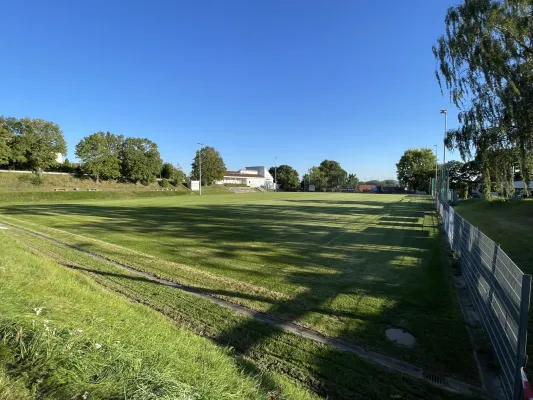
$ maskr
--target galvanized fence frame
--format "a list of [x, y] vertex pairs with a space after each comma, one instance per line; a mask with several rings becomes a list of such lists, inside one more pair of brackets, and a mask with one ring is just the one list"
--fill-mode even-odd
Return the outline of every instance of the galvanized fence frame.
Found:
[[500, 364], [502, 385], [507, 399], [516, 400], [520, 399], [522, 387], [521, 370], [526, 360], [526, 352], [528, 321], [531, 287], [531, 275], [524, 274], [497, 244], [459, 215], [447, 202], [442, 194], [434, 200], [437, 210], [441, 217], [450, 244], [456, 255], [474, 307], [485, 330], [489, 337]]

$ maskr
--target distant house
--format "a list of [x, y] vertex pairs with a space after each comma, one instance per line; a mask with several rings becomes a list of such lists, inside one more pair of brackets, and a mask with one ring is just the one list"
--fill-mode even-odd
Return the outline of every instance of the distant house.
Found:
[[226, 171], [223, 179], [214, 183], [219, 184], [230, 184], [242, 185], [250, 187], [265, 187], [270, 189], [274, 189], [274, 179], [272, 176], [264, 166], [252, 166], [236, 171]]
[[[473, 186], [471, 190], [471, 192], [476, 194], [482, 196], [484, 192], [484, 185], [482, 177], [481, 176], [475, 179]], [[523, 181], [514, 181], [513, 183], [514, 189], [516, 193], [520, 193], [524, 191], [524, 189], [525, 185], [524, 185]], [[530, 181], [528, 186], [529, 190], [533, 190], [533, 181]]]
[[[523, 181], [516, 181], [515, 180], [514, 185], [515, 190], [522, 191], [523, 191], [525, 186]], [[533, 181], [530, 181], [528, 187], [531, 190], [533, 190]]]
[[376, 185], [359, 184], [359, 191], [362, 192], [372, 192], [374, 188], [375, 189], [376, 189]]

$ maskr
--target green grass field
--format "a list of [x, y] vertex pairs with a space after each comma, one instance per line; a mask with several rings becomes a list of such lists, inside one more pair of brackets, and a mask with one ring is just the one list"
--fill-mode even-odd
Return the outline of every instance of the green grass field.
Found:
[[[417, 196], [311, 193], [270, 193], [223, 196], [176, 196], [112, 200], [73, 201], [58, 194], [54, 203], [26, 204], [0, 204], [1, 219], [33, 230], [148, 272], [197, 288], [216, 296], [289, 320], [318, 331], [409, 362], [438, 373], [477, 384], [477, 372], [461, 314], [458, 307], [434, 213], [428, 198]], [[383, 371], [348, 354], [338, 352], [262, 325], [250, 319], [229, 315], [229, 311], [191, 299], [185, 294], [131, 277], [90, 260], [71, 250], [62, 249], [19, 232], [19, 239], [43, 256], [79, 268], [106, 287], [146, 304], [215, 342], [233, 347], [238, 354], [260, 370], [273, 370], [299, 381], [318, 394], [336, 398], [384, 398], [392, 393], [413, 396], [405, 398], [425, 398], [427, 387]], [[384, 332], [390, 326], [402, 327], [413, 333], [418, 344], [412, 349], [399, 347], [387, 341]], [[433, 398], [447, 398], [442, 392], [437, 391]]]
[[[507, 202], [473, 200], [461, 201], [454, 209], [469, 222], [476, 226], [490, 238], [501, 245], [501, 247], [523, 272], [533, 275], [533, 266], [531, 262], [531, 255], [533, 239], [533, 199]], [[533, 331], [533, 308], [530, 304], [529, 332], [530, 338]], [[533, 341], [529, 339], [527, 351], [529, 355], [533, 353]]]
[[228, 352], [182, 328], [178, 328], [168, 319], [147, 307], [126, 302], [123, 297], [104, 290], [86, 276], [61, 266], [40, 254], [31, 254], [23, 242], [5, 231], [0, 231], [0, 296], [3, 300], [0, 304], [0, 398], [4, 400], [57, 399], [184, 399], [265, 399], [280, 388], [291, 398], [302, 399], [315, 398], [311, 393], [274, 374], [264, 373], [263, 377], [248, 375]]
[[469, 200], [460, 202], [455, 208], [458, 212], [472, 224], [476, 226], [493, 240], [501, 245], [502, 248], [525, 273], [533, 274], [533, 267], [531, 264], [531, 243], [533, 243], [533, 200], [528, 199], [505, 203], [494, 201]]

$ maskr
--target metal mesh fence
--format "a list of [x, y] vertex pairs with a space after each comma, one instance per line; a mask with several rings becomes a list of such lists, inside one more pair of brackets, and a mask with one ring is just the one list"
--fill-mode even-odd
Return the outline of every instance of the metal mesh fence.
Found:
[[508, 399], [516, 400], [520, 397], [521, 387], [521, 377], [520, 368], [525, 364], [529, 306], [531, 285], [531, 275], [524, 274], [508, 256], [502, 251], [500, 247], [476, 227], [472, 225], [459, 215], [448, 203], [449, 193], [445, 171], [442, 171], [437, 185], [435, 204], [444, 224], [444, 229], [448, 237], [450, 245], [457, 255], [463, 276], [471, 299], [482, 325], [490, 339], [501, 367], [502, 386]]

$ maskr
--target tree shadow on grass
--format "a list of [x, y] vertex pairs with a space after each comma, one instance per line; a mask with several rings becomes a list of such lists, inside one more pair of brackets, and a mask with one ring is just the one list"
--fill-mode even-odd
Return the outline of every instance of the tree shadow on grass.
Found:
[[[417, 363], [427, 364], [438, 372], [453, 374], [456, 363], [450, 361], [443, 352], [450, 353], [450, 342], [457, 339], [457, 319], [449, 310], [453, 305], [446, 284], [433, 285], [436, 276], [441, 277], [442, 268], [428, 265], [436, 241], [420, 221], [433, 213], [426, 202], [401, 202], [357, 201], [344, 202], [305, 201], [311, 205], [294, 202], [270, 204], [219, 204], [157, 207], [151, 206], [128, 207], [127, 203], [120, 206], [79, 204], [8, 206], [0, 210], [11, 215], [39, 219], [46, 217], [64, 229], [99, 237], [102, 233], [139, 235], [154, 245], [155, 255], [186, 263], [195, 251], [202, 250], [195, 263], [199, 268], [273, 289], [283, 286], [290, 295], [289, 299], [272, 299], [224, 288], [209, 290], [215, 295], [261, 301], [267, 304], [266, 312], [293, 321], [318, 327], [343, 339]], [[309, 373], [326, 386], [318, 391], [333, 398], [355, 398], [370, 387], [330, 374], [337, 369], [331, 360], [341, 357], [337, 351], [328, 350], [309, 365]], [[240, 354], [251, 355], [264, 343], [280, 332], [275, 329], [261, 329], [257, 335], [257, 321], [247, 321], [216, 335], [217, 342], [232, 345]], [[383, 339], [385, 329], [393, 325], [403, 327], [413, 332], [419, 340], [419, 346], [412, 350], [399, 348]], [[455, 325], [441, 336], [433, 326], [439, 319]], [[260, 267], [253, 269], [243, 268], [242, 259]], [[446, 343], [440, 351], [431, 342]], [[429, 349], [438, 354], [427, 354]], [[70, 223], [68, 217], [76, 217]]]
[[[437, 390], [408, 379], [403, 379], [396, 375], [359, 359], [356, 355], [342, 352], [331, 347], [288, 340], [290, 337], [282, 336], [278, 328], [249, 319], [242, 323], [232, 324], [226, 330], [214, 335], [206, 334], [216, 342], [233, 348], [237, 354], [246, 357], [237, 359], [246, 372], [255, 377], [260, 376], [262, 387], [271, 392], [277, 391], [277, 384], [260, 371], [270, 370], [286, 374], [300, 381], [317, 393], [330, 399], [378, 399], [387, 398], [391, 395], [400, 395], [404, 398], [423, 399], [431, 391], [433, 399], [450, 398]], [[141, 277], [95, 270], [73, 266], [75, 269], [109, 279], [117, 278], [159, 285], [163, 284]], [[136, 292], [136, 300], [143, 302], [142, 292]], [[164, 285], [165, 289], [175, 290]], [[168, 303], [165, 308], [172, 307]], [[254, 360], [253, 364], [246, 360]], [[150, 296], [145, 301], [150, 302]]]

